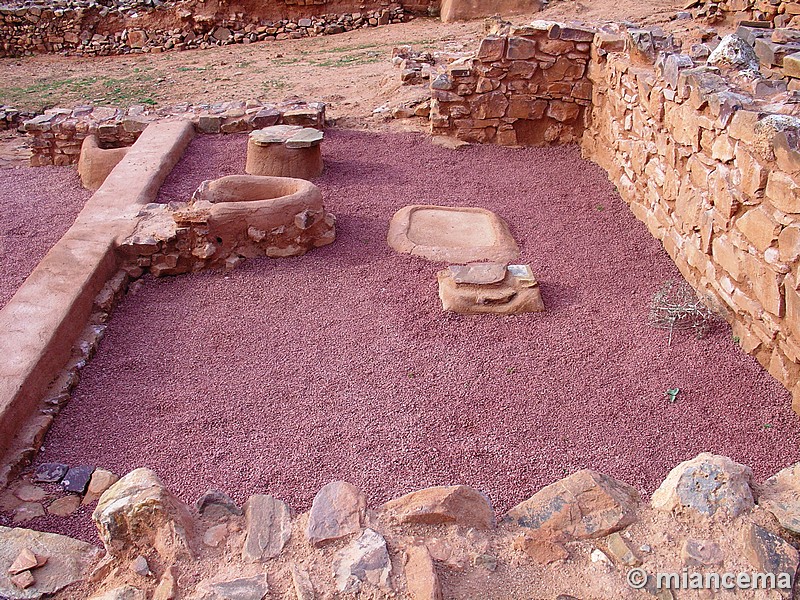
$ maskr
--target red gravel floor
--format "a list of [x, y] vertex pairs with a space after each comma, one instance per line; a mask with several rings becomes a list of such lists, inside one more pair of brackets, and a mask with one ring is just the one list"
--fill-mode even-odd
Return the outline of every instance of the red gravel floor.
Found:
[[19, 167], [15, 168], [0, 168], [0, 308], [6, 305], [19, 287], [49, 250], [69, 228], [92, 193], [82, 188], [78, 174], [73, 167]]
[[[631, 214], [599, 167], [580, 158], [579, 148], [529, 149], [474, 147], [455, 152], [433, 146], [417, 134], [383, 135], [332, 130], [325, 135], [326, 172], [317, 182], [338, 221], [338, 241], [301, 258], [251, 260], [235, 270], [152, 280], [118, 307], [97, 356], [85, 370], [74, 397], [55, 422], [40, 460], [98, 465], [122, 474], [140, 465], [154, 468], [169, 487], [189, 502], [209, 488], [221, 488], [241, 502], [252, 493], [268, 493], [288, 501], [297, 510], [307, 509], [320, 486], [340, 478], [362, 487], [373, 506], [420, 487], [462, 483], [486, 492], [500, 513], [550, 482], [589, 466], [651, 493], [675, 464], [704, 451], [720, 453], [752, 466], [759, 481], [800, 457], [800, 422], [790, 408], [790, 394], [735, 345], [727, 326], [702, 339], [679, 333], [669, 348], [666, 332], [647, 326], [648, 302], [664, 281], [680, 275], [660, 245]], [[434, 273], [442, 266], [395, 253], [384, 243], [389, 219], [401, 206], [418, 203], [486, 207], [506, 219], [540, 282], [547, 312], [514, 317], [458, 316], [441, 312]], [[202, 180], [244, 171], [245, 137], [198, 137], [162, 189], [162, 200], [185, 199]], [[89, 528], [85, 510], [80, 519], [40, 521], [40, 526], [84, 536]], [[666, 389], [681, 389], [674, 405], [665, 398]]]

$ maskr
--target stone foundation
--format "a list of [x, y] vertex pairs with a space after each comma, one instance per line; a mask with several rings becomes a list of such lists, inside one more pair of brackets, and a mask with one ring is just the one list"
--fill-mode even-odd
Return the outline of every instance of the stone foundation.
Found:
[[[174, 495], [152, 470], [139, 468], [120, 478], [100, 468], [86, 470], [77, 492], [49, 500], [48, 510], [66, 497], [94, 506], [93, 519], [105, 550], [67, 537], [21, 529], [0, 528], [0, 594], [34, 599], [47, 590], [58, 600], [142, 598], [166, 599], [281, 598], [407, 598], [421, 600], [462, 597], [487, 598], [502, 590], [504, 598], [671, 598], [670, 582], [658, 579], [656, 573], [699, 574], [738, 573], [736, 598], [790, 598], [800, 555], [793, 545], [800, 521], [800, 469], [794, 464], [758, 485], [749, 468], [720, 455], [702, 454], [675, 467], [648, 501], [629, 485], [592, 470], [582, 469], [541, 489], [498, 517], [488, 499], [478, 490], [461, 484], [421, 489], [378, 505], [350, 483], [336, 480], [319, 489], [309, 510], [298, 515], [284, 502], [265, 493], [254, 494], [241, 506], [219, 490], [209, 490], [190, 506]], [[36, 492], [41, 477], [57, 486], [69, 465], [47, 464], [3, 494], [2, 502], [30, 512], [32, 503], [19, 500]], [[681, 598], [707, 598], [709, 593], [686, 585]], [[765, 574], [759, 585], [752, 585], [753, 573]]]
[[549, 22], [536, 22], [528, 26], [511, 28], [507, 26], [497, 33], [484, 39], [474, 59], [454, 62], [448, 72], [432, 81], [431, 123], [433, 135], [452, 136], [464, 141], [505, 145], [540, 145], [577, 142], [586, 126], [587, 107], [591, 104], [591, 84], [586, 71], [594, 30], [563, 26]]
[[191, 105], [187, 103], [156, 109], [150, 109], [140, 105], [132, 106], [125, 110], [106, 107], [81, 106], [74, 109], [54, 108], [24, 122], [23, 128], [32, 138], [31, 166], [64, 165], [78, 163], [83, 141], [87, 136], [95, 135], [101, 147], [109, 148], [131, 145], [150, 123], [173, 119], [186, 119], [191, 121], [199, 133], [242, 133], [278, 124], [298, 125], [322, 129], [325, 122], [325, 103], [295, 102], [276, 105], [235, 101], [210, 105]]
[[170, 2], [156, 4], [146, 1], [121, 3], [111, 2], [103, 6], [88, 2], [71, 2], [52, 5], [8, 4], [0, 7], [0, 57], [12, 57], [48, 53], [64, 53], [80, 55], [108, 55], [179, 50], [336, 34], [357, 29], [407, 21], [417, 14], [437, 13], [439, 4], [430, 0], [388, 3], [373, 2], [357, 5], [329, 0], [270, 2], [255, 7], [208, 3], [202, 1]]

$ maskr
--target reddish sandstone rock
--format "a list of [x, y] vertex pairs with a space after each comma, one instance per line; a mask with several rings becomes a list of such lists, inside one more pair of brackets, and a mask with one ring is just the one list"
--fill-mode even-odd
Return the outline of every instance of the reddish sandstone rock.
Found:
[[556, 532], [543, 528], [527, 531], [514, 539], [513, 547], [517, 550], [525, 553], [536, 562], [540, 564], [548, 564], [569, 558], [569, 553], [563, 545], [566, 539], [562, 532]]
[[442, 600], [442, 590], [434, 564], [429, 552], [424, 546], [413, 546], [406, 549], [407, 561], [405, 567], [405, 573], [408, 593], [412, 600]]
[[484, 495], [470, 487], [460, 485], [447, 487], [434, 487], [413, 492], [384, 504], [382, 510], [391, 518], [403, 523], [413, 523], [434, 524], [451, 523], [479, 529], [488, 529], [494, 527], [495, 521], [493, 509]]
[[341, 481], [337, 481], [326, 485], [318, 492], [313, 501], [309, 516], [308, 525], [306, 534], [309, 541], [316, 546], [331, 540], [338, 539], [361, 531], [366, 513], [366, 499], [359, 489], [351, 484]]
[[539, 491], [530, 498], [510, 510], [504, 517], [504, 521], [535, 530], [559, 531], [574, 539], [584, 539], [601, 537], [622, 529], [635, 521], [635, 512], [639, 497], [638, 492], [630, 486], [589, 469], [584, 469]]
[[779, 472], [765, 481], [761, 489], [758, 501], [758, 505], [773, 514], [782, 527], [795, 534], [800, 534], [800, 462], [783, 469]]

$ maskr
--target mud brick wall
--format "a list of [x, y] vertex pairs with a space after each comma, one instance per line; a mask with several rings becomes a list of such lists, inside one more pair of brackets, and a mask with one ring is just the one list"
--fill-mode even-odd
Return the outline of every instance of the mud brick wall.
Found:
[[[68, 53], [82, 55], [108, 55], [190, 49], [271, 40], [277, 40], [335, 34], [357, 29], [407, 21], [415, 14], [436, 12], [438, 3], [431, 0], [417, 0], [407, 3], [371, 2], [362, 4], [337, 2], [329, 5], [328, 0], [285, 0], [264, 3], [264, 15], [248, 10], [236, 11], [232, 4], [230, 10], [209, 14], [202, 0], [180, 3], [169, 2], [155, 9], [153, 1], [139, 3], [105, 6], [73, 2], [60, 8], [57, 1], [52, 7], [0, 5], [0, 58], [49, 53]], [[330, 12], [337, 9], [347, 9], [346, 12]]]
[[594, 30], [562, 27], [555, 23], [540, 22], [514, 29], [506, 35], [485, 37], [474, 60], [452, 63], [447, 73], [441, 75], [432, 82], [431, 124], [433, 134], [454, 136], [464, 141], [505, 145], [544, 145], [578, 141], [586, 125], [587, 108], [591, 101], [591, 83], [586, 76]]
[[32, 137], [31, 144], [32, 151], [31, 166], [66, 165], [77, 163], [84, 138], [92, 134], [96, 135], [102, 147], [130, 146], [150, 122], [165, 119], [189, 119], [200, 133], [241, 133], [278, 124], [287, 124], [323, 128], [325, 120], [325, 103], [288, 103], [277, 105], [263, 104], [252, 102], [229, 102], [210, 105], [191, 105], [186, 103], [151, 111], [140, 105], [130, 107], [126, 110], [104, 107], [83, 106], [72, 109], [51, 109], [38, 116], [24, 122], [23, 128]]
[[754, 355], [766, 370], [793, 392], [795, 410], [800, 412], [800, 169], [800, 119], [773, 112], [791, 108], [779, 87], [774, 95], [762, 91], [760, 99], [730, 84], [717, 69], [705, 66], [694, 67], [688, 57], [672, 56], [658, 70], [651, 64], [636, 63], [627, 52], [604, 54], [596, 45], [589, 73], [593, 86], [592, 122], [583, 139], [584, 155], [604, 167], [633, 212], [663, 244], [687, 281], [726, 315], [743, 350]]

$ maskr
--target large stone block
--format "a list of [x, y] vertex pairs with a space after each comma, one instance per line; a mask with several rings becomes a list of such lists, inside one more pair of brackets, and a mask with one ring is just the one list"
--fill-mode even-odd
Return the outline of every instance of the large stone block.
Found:
[[765, 196], [774, 207], [786, 213], [800, 213], [800, 188], [791, 176], [779, 171], [772, 171], [769, 175], [767, 180]]
[[541, 10], [542, 6], [541, 0], [441, 0], [440, 15], [442, 22], [462, 21], [487, 17], [497, 14], [506, 15], [528, 12], [533, 12]]
[[777, 240], [781, 229], [780, 225], [773, 219], [763, 207], [760, 207], [750, 210], [736, 220], [736, 228], [743, 233], [756, 249], [763, 253], [768, 248]]

